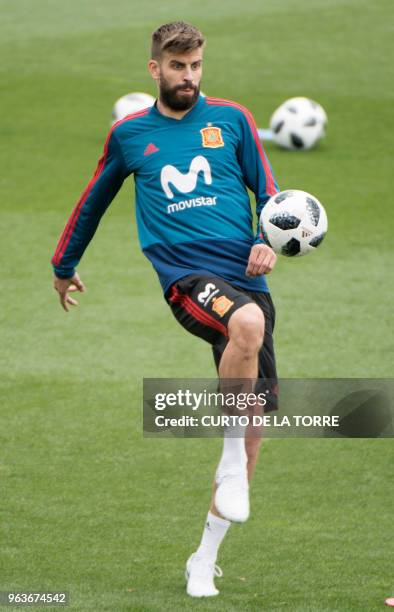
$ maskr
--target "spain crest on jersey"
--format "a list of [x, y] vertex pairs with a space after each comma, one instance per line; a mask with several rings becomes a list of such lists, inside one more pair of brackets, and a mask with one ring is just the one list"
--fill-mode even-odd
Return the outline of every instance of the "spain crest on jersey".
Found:
[[209, 148], [216, 148], [224, 146], [224, 142], [222, 137], [221, 128], [215, 127], [207, 127], [200, 130], [202, 137], [202, 146]]

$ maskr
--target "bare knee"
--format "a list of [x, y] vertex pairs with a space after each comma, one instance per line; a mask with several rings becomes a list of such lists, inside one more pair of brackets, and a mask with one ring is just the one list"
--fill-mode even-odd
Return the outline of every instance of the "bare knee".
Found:
[[229, 338], [237, 347], [241, 351], [245, 358], [250, 358], [258, 352], [263, 342], [264, 336], [264, 315], [260, 308], [254, 304], [247, 304], [234, 312], [229, 321]]

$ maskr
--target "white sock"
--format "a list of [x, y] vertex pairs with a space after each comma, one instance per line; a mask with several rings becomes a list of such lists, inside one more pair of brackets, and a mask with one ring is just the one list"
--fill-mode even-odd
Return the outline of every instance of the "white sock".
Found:
[[216, 560], [220, 545], [225, 536], [228, 529], [231, 524], [231, 521], [219, 517], [209, 512], [208, 513], [200, 545], [196, 552], [196, 555], [202, 557], [209, 559], [213, 564]]
[[216, 474], [216, 478], [219, 478], [223, 473], [234, 472], [245, 469], [247, 464], [247, 456], [245, 448], [245, 434], [246, 426], [238, 424], [224, 428], [223, 449]]

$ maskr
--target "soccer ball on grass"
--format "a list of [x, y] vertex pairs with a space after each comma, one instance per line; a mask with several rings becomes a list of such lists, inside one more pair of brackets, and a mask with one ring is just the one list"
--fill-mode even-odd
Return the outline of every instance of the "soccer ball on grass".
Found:
[[118, 99], [113, 108], [112, 113], [112, 124], [113, 124], [131, 114], [153, 105], [155, 101], [154, 97], [148, 94], [139, 92], [133, 92], [125, 95]]
[[294, 97], [284, 102], [273, 114], [270, 120], [270, 127], [273, 139], [278, 145], [284, 148], [292, 150], [306, 150], [310, 149], [325, 135], [325, 131], [327, 124], [327, 116], [322, 106], [316, 102], [308, 98], [302, 97]]
[[303, 255], [316, 249], [321, 243], [327, 231], [328, 225], [327, 217], [324, 207], [315, 197], [306, 192], [299, 190], [287, 190], [276, 194], [269, 199], [262, 210], [260, 217], [260, 227], [263, 238], [276, 253], [291, 257]]

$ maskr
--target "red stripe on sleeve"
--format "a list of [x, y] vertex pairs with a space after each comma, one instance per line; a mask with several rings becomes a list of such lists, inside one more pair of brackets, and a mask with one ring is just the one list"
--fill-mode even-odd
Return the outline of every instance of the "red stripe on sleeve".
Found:
[[51, 262], [56, 266], [60, 265], [63, 256], [67, 248], [69, 242], [71, 238], [80, 214], [82, 208], [105, 167], [106, 160], [108, 155], [108, 148], [110, 139], [115, 128], [124, 122], [130, 120], [143, 116], [148, 113], [150, 109], [147, 108], [127, 116], [113, 125], [107, 137], [104, 147], [104, 151], [102, 156], [99, 160], [97, 167], [92, 178], [83, 192], [77, 204], [72, 212], [68, 221], [58, 242], [54, 255]]

